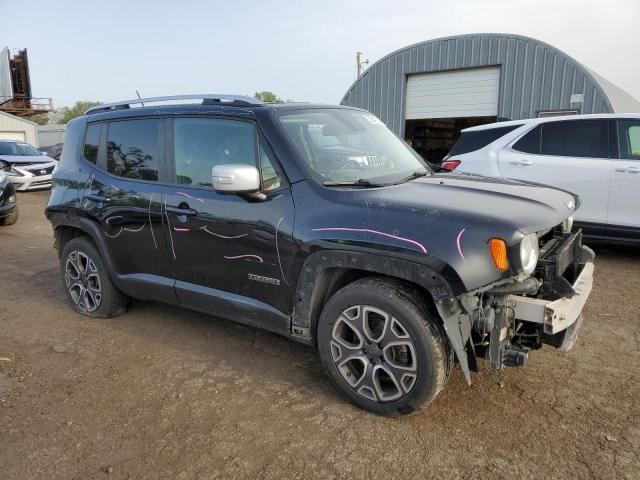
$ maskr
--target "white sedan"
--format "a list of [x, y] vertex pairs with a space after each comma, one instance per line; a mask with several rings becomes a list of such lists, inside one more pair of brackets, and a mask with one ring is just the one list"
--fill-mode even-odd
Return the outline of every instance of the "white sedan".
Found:
[[29, 144], [21, 141], [5, 140], [0, 140], [0, 166], [7, 174], [10, 178], [16, 190], [23, 191], [42, 189], [51, 187], [51, 179], [53, 171], [58, 162], [39, 151]]

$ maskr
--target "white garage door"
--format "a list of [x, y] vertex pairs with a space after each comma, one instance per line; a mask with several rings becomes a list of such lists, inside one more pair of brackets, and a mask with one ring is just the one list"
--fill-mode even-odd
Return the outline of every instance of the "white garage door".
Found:
[[497, 116], [498, 94], [500, 69], [496, 67], [412, 75], [408, 77], [406, 93], [406, 119], [410, 120], [415, 119]]
[[0, 131], [0, 139], [5, 140], [15, 140], [24, 141], [26, 140], [25, 136], [25, 132], [5, 131]]

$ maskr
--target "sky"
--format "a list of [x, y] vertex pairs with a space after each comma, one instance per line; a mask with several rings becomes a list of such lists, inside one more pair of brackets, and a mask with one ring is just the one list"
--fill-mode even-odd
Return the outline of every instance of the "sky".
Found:
[[110, 101], [135, 98], [137, 89], [145, 97], [177, 94], [200, 93], [250, 94], [267, 89], [286, 99], [338, 104], [356, 77], [355, 52], [360, 50], [372, 63], [398, 48], [438, 37], [470, 33], [515, 33], [548, 42], [640, 99], [640, 0], [504, 0], [383, 1], [379, 0], [265, 0], [202, 1], [96, 0], [70, 1], [0, 0], [0, 48], [28, 49], [33, 95], [37, 97], [52, 97], [56, 109], [79, 100]]

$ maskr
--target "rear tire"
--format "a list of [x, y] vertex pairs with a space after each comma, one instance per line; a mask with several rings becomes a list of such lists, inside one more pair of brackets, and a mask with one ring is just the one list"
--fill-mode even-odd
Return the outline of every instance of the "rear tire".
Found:
[[18, 207], [16, 204], [15, 208], [11, 214], [6, 217], [2, 219], [0, 219], [0, 226], [7, 226], [12, 225], [16, 223], [19, 217], [19, 212]]
[[369, 277], [357, 281], [344, 287], [332, 296], [324, 307], [319, 320], [317, 338], [320, 356], [332, 382], [353, 403], [359, 407], [381, 415], [392, 416], [411, 413], [429, 404], [446, 384], [453, 360], [452, 352], [438, 318], [430, 310], [417, 291], [407, 284], [381, 278]]
[[125, 312], [128, 304], [129, 298], [116, 288], [109, 276], [100, 255], [94, 245], [87, 237], [81, 236], [69, 240], [64, 246], [61, 256], [61, 269], [66, 295], [73, 309], [77, 312], [94, 318], [106, 318], [118, 315]]

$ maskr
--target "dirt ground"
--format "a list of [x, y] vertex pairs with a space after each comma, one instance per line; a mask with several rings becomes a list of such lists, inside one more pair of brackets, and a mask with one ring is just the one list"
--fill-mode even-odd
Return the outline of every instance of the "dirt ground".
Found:
[[126, 315], [108, 320], [92, 320], [74, 313], [65, 303], [51, 229], [43, 214], [48, 192], [19, 194], [21, 217], [16, 225], [0, 229], [0, 478], [12, 479], [171, 478], [351, 479], [368, 478], [640, 478], [640, 249], [597, 248], [596, 286], [587, 305], [585, 326], [575, 349], [566, 355], [548, 347], [532, 354], [525, 369], [510, 369], [499, 375], [486, 372], [474, 375], [472, 387], [467, 386], [457, 366], [447, 387], [427, 410], [410, 417], [391, 419], [378, 417], [352, 407], [332, 389], [313, 349], [220, 319], [156, 303], [134, 302]]

